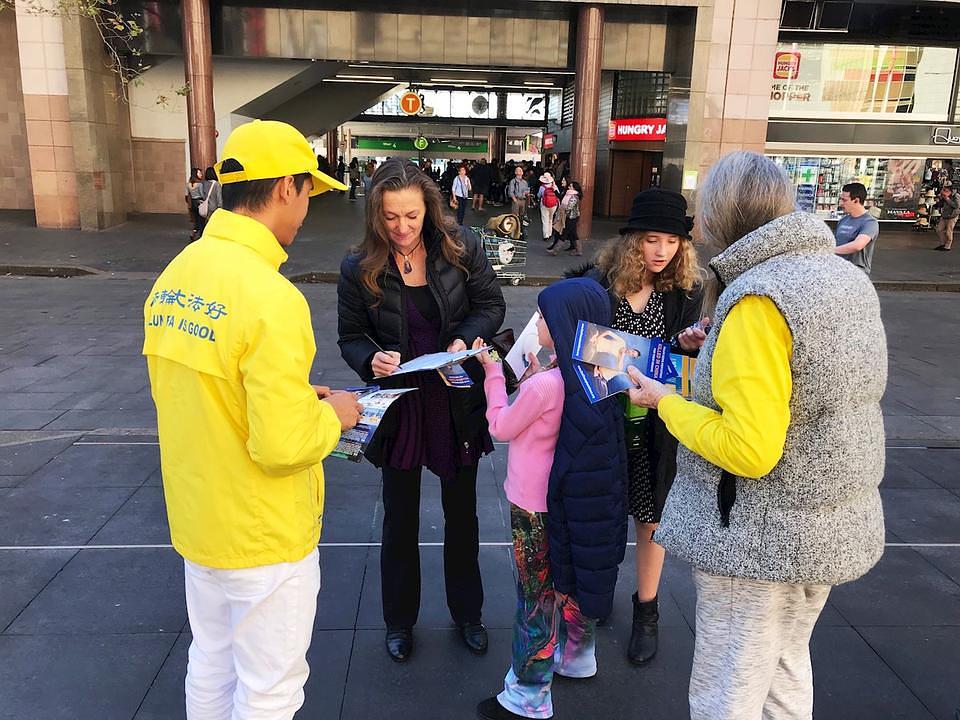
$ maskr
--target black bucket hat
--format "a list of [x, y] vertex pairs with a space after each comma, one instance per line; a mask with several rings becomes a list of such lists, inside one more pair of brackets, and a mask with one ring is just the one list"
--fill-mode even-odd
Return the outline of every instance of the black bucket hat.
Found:
[[693, 219], [687, 216], [687, 200], [679, 193], [652, 187], [639, 193], [634, 198], [627, 226], [620, 228], [620, 234], [638, 231], [654, 231], [676, 235], [690, 239], [693, 226]]

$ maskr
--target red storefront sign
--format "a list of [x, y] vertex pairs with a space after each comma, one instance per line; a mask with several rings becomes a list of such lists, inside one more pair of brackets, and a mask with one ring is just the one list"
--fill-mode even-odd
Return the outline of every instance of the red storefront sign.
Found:
[[775, 65], [773, 75], [774, 78], [780, 80], [793, 80], [798, 79], [801, 56], [800, 52], [777, 52], [775, 58]]
[[552, 149], [555, 143], [557, 135], [550, 133], [548, 133], [543, 135], [543, 148], [546, 150]]
[[664, 118], [631, 118], [627, 119], [610, 120], [608, 128], [608, 139], [613, 142], [618, 141], [665, 141], [667, 122]]

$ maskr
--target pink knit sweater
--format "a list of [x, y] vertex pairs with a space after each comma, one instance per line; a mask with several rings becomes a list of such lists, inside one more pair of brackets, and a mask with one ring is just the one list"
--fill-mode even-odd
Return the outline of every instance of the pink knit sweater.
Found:
[[564, 392], [563, 380], [559, 369], [555, 368], [537, 373], [522, 383], [513, 404], [508, 404], [502, 367], [499, 363], [484, 364], [486, 376], [484, 386], [488, 407], [486, 415], [491, 435], [497, 440], [509, 442], [507, 473], [504, 488], [508, 501], [529, 512], [547, 512], [547, 488], [562, 415]]

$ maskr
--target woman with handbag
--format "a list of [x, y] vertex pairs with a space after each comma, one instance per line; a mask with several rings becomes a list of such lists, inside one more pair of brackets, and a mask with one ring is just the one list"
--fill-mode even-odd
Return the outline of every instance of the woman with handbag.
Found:
[[403, 395], [385, 416], [365, 455], [382, 472], [384, 513], [381, 558], [382, 596], [387, 652], [397, 663], [406, 661], [413, 649], [413, 632], [420, 606], [419, 518], [421, 473], [424, 466], [439, 477], [445, 521], [444, 562], [447, 605], [464, 643], [477, 655], [486, 652], [487, 638], [481, 619], [483, 592], [478, 559], [479, 537], [476, 509], [476, 484], [479, 458], [493, 449], [484, 414], [483, 370], [474, 358], [462, 364], [475, 383], [469, 388], [448, 388], [437, 373], [419, 373], [390, 378], [400, 363], [428, 353], [465, 350], [478, 337], [494, 337], [505, 315], [505, 304], [497, 278], [486, 257], [481, 240], [469, 229], [456, 226], [444, 211], [442, 197], [435, 182], [409, 161], [390, 159], [375, 172], [367, 205], [365, 239], [343, 259], [338, 286], [339, 345], [344, 359], [364, 381], [387, 387], [415, 387], [417, 391]]
[[567, 242], [567, 247], [562, 249], [576, 256], [582, 255], [579, 245], [579, 239], [577, 233], [577, 225], [580, 214], [580, 200], [582, 196], [582, 189], [578, 182], [570, 181], [566, 188], [558, 210], [557, 217], [563, 217], [558, 229], [556, 218], [554, 224], [556, 232], [552, 243], [548, 248], [548, 253], [555, 256], [561, 251], [556, 246], [562, 242]]
[[210, 218], [216, 210], [222, 206], [222, 198], [221, 185], [215, 170], [213, 167], [208, 167], [204, 174], [204, 181], [201, 186], [203, 193], [203, 198], [198, 207], [199, 222], [201, 234]]
[[457, 177], [454, 178], [452, 185], [450, 199], [450, 207], [456, 210], [457, 224], [463, 226], [467, 206], [467, 200], [472, 196], [472, 185], [465, 165], [461, 165], [459, 169]]

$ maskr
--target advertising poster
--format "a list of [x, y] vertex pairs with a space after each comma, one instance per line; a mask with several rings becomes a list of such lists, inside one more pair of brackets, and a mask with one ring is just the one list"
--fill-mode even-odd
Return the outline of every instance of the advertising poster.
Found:
[[883, 210], [882, 219], [893, 220], [915, 220], [917, 216], [919, 192], [924, 163], [922, 159], [890, 159], [887, 168], [887, 181], [884, 188], [883, 197]]
[[913, 46], [779, 43], [771, 61], [770, 117], [860, 119], [865, 114], [875, 117], [888, 117], [903, 120], [942, 120], [946, 118], [950, 101], [950, 92], [957, 54], [957, 49]]
[[796, 198], [797, 208], [803, 212], [816, 213], [816, 185], [810, 184], [801, 184], [797, 186]]

